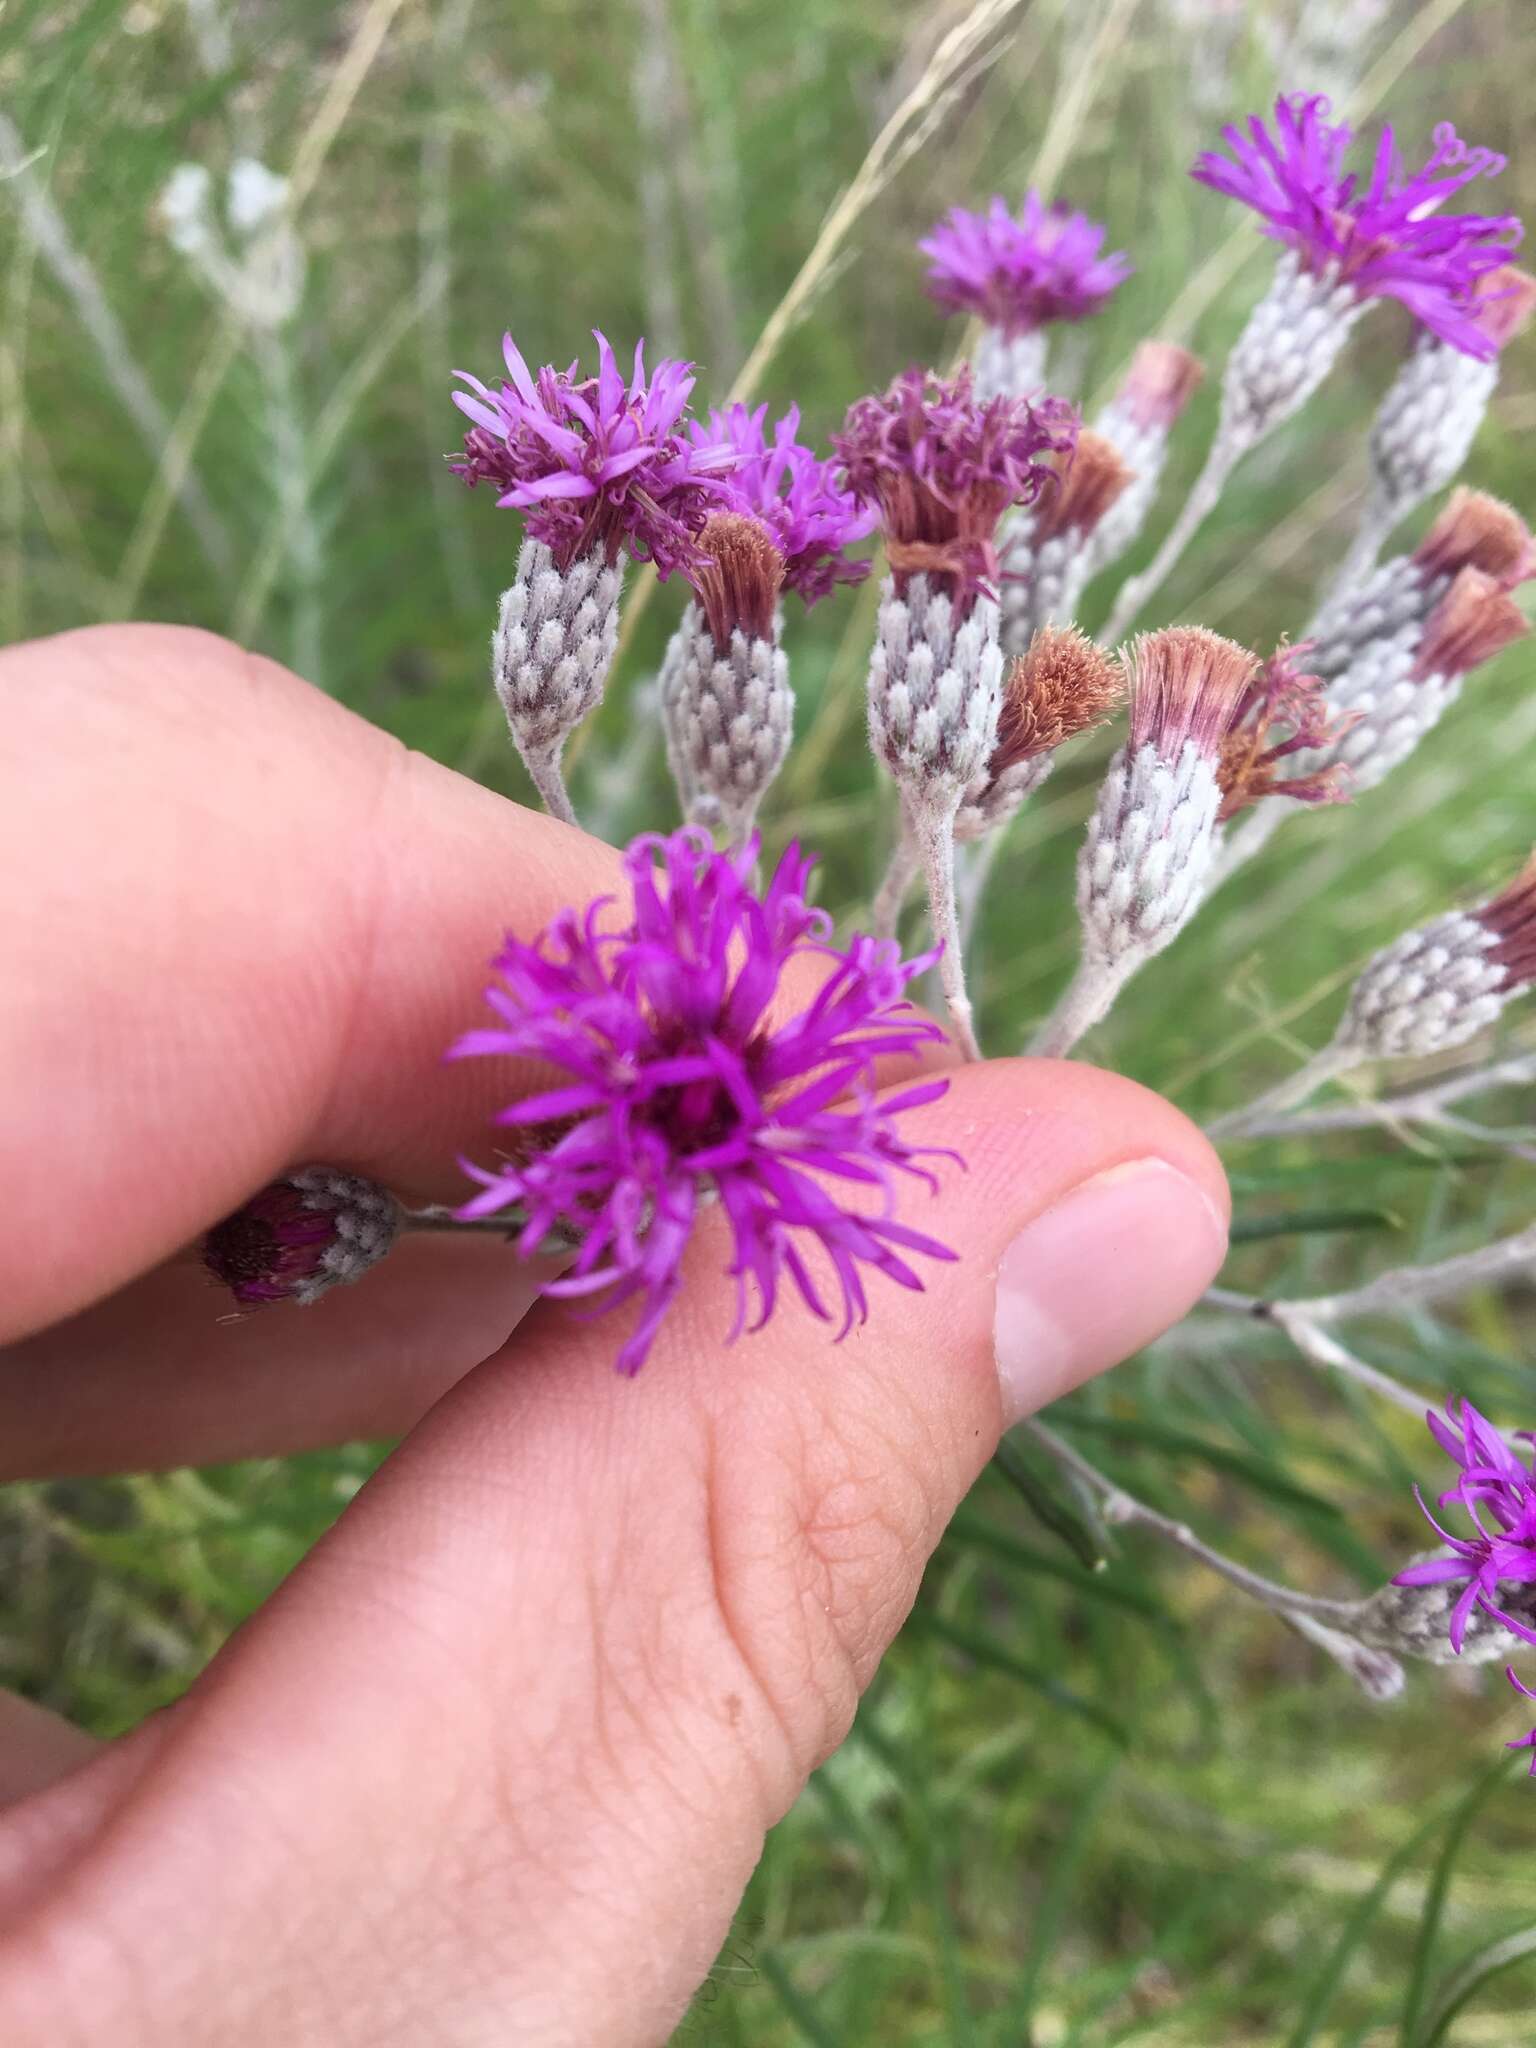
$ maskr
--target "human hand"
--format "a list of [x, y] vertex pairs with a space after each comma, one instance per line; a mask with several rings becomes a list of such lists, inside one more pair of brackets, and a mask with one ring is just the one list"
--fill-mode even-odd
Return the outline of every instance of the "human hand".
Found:
[[613, 1374], [617, 1318], [577, 1322], [496, 1239], [409, 1238], [358, 1287], [232, 1323], [186, 1245], [285, 1167], [324, 1159], [426, 1201], [462, 1194], [454, 1156], [483, 1150], [493, 1110], [519, 1090], [493, 1061], [441, 1061], [476, 1010], [486, 962], [507, 923], [526, 933], [615, 882], [613, 853], [405, 751], [283, 671], [198, 632], [102, 627], [0, 654], [0, 955], [7, 963], [1, 1017], [0, 1478], [204, 1462], [371, 1434], [409, 1432], [329, 1535], [178, 1704], [107, 1747], [0, 1695], [0, 2032], [10, 2048], [275, 2048], [404, 2042], [604, 2048], [664, 2042], [713, 1958], [769, 1828], [842, 1735], [946, 1521], [1009, 1423], [1158, 1335], [1199, 1295], [1224, 1253], [1226, 1193], [1215, 1155], [1176, 1111], [1132, 1084], [1082, 1066], [1018, 1060], [954, 1068], [947, 1098], [907, 1116], [903, 1135], [963, 1152], [969, 1171], [945, 1168], [932, 1228], [961, 1254], [913, 1297], [873, 1285], [870, 1322], [839, 1347], [796, 1306], [726, 1351], [734, 1300], [707, 1218], [690, 1250], [688, 1283], [637, 1381]]

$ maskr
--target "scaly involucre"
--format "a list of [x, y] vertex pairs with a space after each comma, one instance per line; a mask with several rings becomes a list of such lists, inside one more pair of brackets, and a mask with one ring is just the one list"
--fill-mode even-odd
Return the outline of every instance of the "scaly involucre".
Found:
[[1048, 207], [1034, 190], [1028, 191], [1019, 214], [1013, 214], [1000, 196], [994, 196], [985, 214], [954, 207], [917, 246], [930, 260], [927, 282], [930, 295], [945, 308], [974, 314], [1012, 338], [1056, 320], [1076, 321], [1098, 311], [1134, 267], [1123, 253], [1101, 255], [1106, 228], [1060, 205]]
[[1404, 303], [1425, 328], [1463, 353], [1486, 360], [1496, 354], [1496, 338], [1482, 322], [1477, 301], [1478, 282], [1505, 262], [1522, 235], [1517, 217], [1441, 212], [1446, 201], [1470, 181], [1502, 170], [1504, 157], [1463, 143], [1449, 122], [1436, 126], [1433, 152], [1419, 171], [1405, 170], [1390, 126], [1383, 127], [1368, 181], [1342, 167], [1354, 136], [1346, 125], [1329, 122], [1326, 97], [1297, 95], [1276, 99], [1272, 126], [1257, 115], [1221, 131], [1231, 157], [1214, 150], [1201, 153], [1190, 172], [1198, 181], [1253, 208], [1264, 219], [1264, 232], [1295, 250], [1311, 271], [1333, 270], [1361, 297], [1392, 296]]
[[[578, 1245], [571, 1269], [547, 1290], [558, 1297], [606, 1294], [604, 1309], [641, 1296], [641, 1317], [617, 1358], [620, 1371], [638, 1371], [681, 1280], [682, 1255], [708, 1195], [717, 1198], [730, 1232], [738, 1305], [733, 1337], [746, 1327], [755, 1287], [758, 1329], [772, 1313], [785, 1275], [817, 1317], [832, 1318], [806, 1253], [818, 1254], [840, 1297], [841, 1335], [868, 1314], [861, 1267], [869, 1266], [911, 1290], [923, 1286], [906, 1255], [950, 1259], [952, 1251], [895, 1219], [897, 1176], [935, 1181], [899, 1130], [901, 1114], [943, 1096], [945, 1080], [920, 1081], [880, 1100], [874, 1094], [875, 1061], [942, 1041], [944, 1033], [912, 1011], [904, 992], [935, 956], [904, 962], [895, 943], [856, 935], [844, 952], [829, 944], [830, 919], [805, 901], [812, 861], [791, 845], [761, 895], [752, 886], [758, 841], [723, 856], [698, 829], [636, 839], [623, 857], [634, 906], [631, 921], [613, 926], [611, 898], [563, 912], [533, 945], [509, 936], [486, 999], [501, 1021], [461, 1039], [454, 1054], [511, 1057], [562, 1073], [565, 1080], [504, 1110], [498, 1120], [520, 1134], [515, 1157], [494, 1171], [465, 1165], [484, 1190], [459, 1211], [466, 1220], [516, 1210], [517, 1247], [527, 1257], [555, 1230]], [[819, 957], [824, 978], [799, 1012], [775, 1015], [787, 971]], [[845, 1208], [832, 1189], [848, 1182], [879, 1197], [868, 1210]]]
[[695, 442], [679, 429], [694, 381], [690, 364], [664, 359], [647, 379], [643, 340], [637, 344], [631, 380], [627, 388], [606, 338], [596, 331], [600, 365], [596, 378], [579, 378], [575, 361], [564, 372], [545, 365], [534, 378], [508, 333], [502, 347], [510, 381], [493, 390], [467, 372], [455, 372], [470, 388], [451, 396], [473, 424], [451, 466], [471, 486], [487, 481], [499, 491], [498, 505], [523, 510], [528, 534], [548, 546], [561, 573], [600, 545], [612, 565], [625, 550], [637, 561], [652, 561], [663, 578], [696, 558], [696, 534], [711, 513], [731, 503], [727, 476], [738, 458], [728, 443]]
[[869, 574], [870, 562], [848, 559], [841, 550], [873, 532], [878, 515], [835, 481], [835, 464], [798, 440], [800, 409], [791, 406], [768, 435], [766, 403], [753, 410], [738, 401], [688, 425], [690, 438], [702, 451], [723, 444], [734, 450], [737, 463], [728, 480], [734, 508], [760, 521], [785, 561], [783, 584], [810, 607], [840, 584], [857, 584]]
[[1425, 1419], [1438, 1444], [1461, 1470], [1457, 1484], [1439, 1495], [1440, 1506], [1459, 1505], [1474, 1528], [1471, 1537], [1456, 1536], [1442, 1526], [1414, 1489], [1423, 1513], [1451, 1554], [1409, 1565], [1393, 1583], [1420, 1586], [1465, 1579], [1467, 1585], [1451, 1614], [1448, 1631], [1452, 1647], [1460, 1653], [1470, 1613], [1475, 1606], [1526, 1641], [1536, 1643], [1536, 1630], [1509, 1614], [1496, 1598], [1500, 1584], [1536, 1584], [1536, 1475], [1498, 1431], [1465, 1399], [1457, 1404], [1447, 1403], [1447, 1420], [1430, 1411]]

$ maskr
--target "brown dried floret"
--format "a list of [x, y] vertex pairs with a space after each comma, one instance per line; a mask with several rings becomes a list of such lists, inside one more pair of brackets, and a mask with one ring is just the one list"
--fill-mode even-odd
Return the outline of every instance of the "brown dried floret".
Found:
[[1217, 820], [1223, 823], [1265, 797], [1281, 795], [1303, 802], [1344, 802], [1350, 793], [1347, 771], [1338, 764], [1297, 774], [1284, 773], [1284, 764], [1298, 753], [1331, 747], [1356, 720], [1356, 714], [1336, 715], [1329, 710], [1321, 680], [1302, 666], [1312, 643], [1303, 642], [1293, 648], [1282, 642], [1248, 687], [1222, 743], [1216, 773], [1223, 797]]
[[1467, 674], [1531, 631], [1522, 610], [1497, 577], [1470, 566], [1461, 570], [1427, 621], [1415, 664], [1414, 679], [1420, 681], [1432, 676], [1457, 677]]
[[1536, 854], [1535, 852], [1507, 888], [1473, 915], [1498, 938], [1490, 956], [1505, 968], [1507, 988], [1536, 981]]
[[1086, 428], [1077, 437], [1075, 451], [1055, 457], [1055, 465], [1061, 480], [1056, 488], [1043, 493], [1035, 509], [1032, 536], [1036, 544], [1070, 530], [1085, 536], [1092, 534], [1135, 475], [1108, 437]]
[[1024, 654], [1013, 661], [1006, 675], [996, 746], [989, 767], [994, 778], [1017, 764], [1049, 754], [1068, 740], [1103, 724], [1125, 695], [1125, 678], [1120, 664], [1074, 626], [1038, 628]]
[[761, 523], [742, 514], [721, 513], [707, 520], [697, 539], [703, 557], [691, 577], [714, 643], [723, 653], [729, 650], [733, 630], [740, 630], [747, 639], [766, 640], [772, 638], [773, 618], [785, 570], [784, 558]]
[[1531, 533], [1518, 512], [1490, 494], [1460, 486], [1453, 493], [1414, 554], [1414, 560], [1426, 576], [1456, 575], [1468, 566], [1496, 579], [1503, 587], [1510, 588], [1531, 576], [1536, 557]]

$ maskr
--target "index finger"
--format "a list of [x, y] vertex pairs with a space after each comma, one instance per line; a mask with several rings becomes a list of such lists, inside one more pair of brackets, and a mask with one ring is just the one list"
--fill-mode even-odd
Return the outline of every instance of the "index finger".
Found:
[[11, 882], [0, 907], [0, 1068], [9, 1098], [0, 1125], [0, 1342], [87, 1305], [175, 1250], [288, 1166], [315, 1158], [346, 1166], [423, 1200], [460, 1192], [456, 1155], [482, 1147], [492, 1113], [517, 1089], [501, 1062], [443, 1062], [444, 1049], [474, 1019], [478, 978], [509, 921], [525, 932], [618, 883], [617, 858], [597, 841], [511, 803], [414, 753], [276, 665], [206, 633], [172, 626], [86, 628], [0, 652], [0, 870]]

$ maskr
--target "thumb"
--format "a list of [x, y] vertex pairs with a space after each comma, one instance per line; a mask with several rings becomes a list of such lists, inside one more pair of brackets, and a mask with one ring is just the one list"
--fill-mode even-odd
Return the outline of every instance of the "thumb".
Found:
[[[907, 1117], [903, 1135], [960, 1151], [970, 1170], [946, 1173], [932, 1214], [910, 1213], [959, 1252], [920, 1295], [877, 1293], [868, 1324], [839, 1347], [794, 1309], [727, 1351], [719, 1343], [734, 1306], [717, 1239], [701, 1227], [686, 1285], [643, 1373], [627, 1382], [611, 1370], [620, 1332], [545, 1304], [505, 1351], [452, 1392], [377, 1475], [332, 1534], [160, 1727], [159, 1746], [135, 1776], [94, 1763], [46, 1797], [88, 1798], [93, 1772], [116, 1821], [13, 1932], [10, 1969], [28, 1972], [24, 2010], [49, 2011], [51, 1956], [97, 1977], [85, 2007], [102, 2026], [156, 1985], [158, 2043], [202, 2042], [225, 1983], [240, 1984], [242, 2021], [224, 2040], [418, 2038], [646, 2047], [665, 2040], [716, 1952], [770, 1826], [848, 1727], [858, 1696], [913, 1600], [927, 1556], [1006, 1425], [1158, 1335], [1195, 1300], [1223, 1258], [1227, 1196], [1215, 1155], [1176, 1111], [1131, 1083], [1075, 1065], [1016, 1061], [958, 1070], [949, 1097]], [[114, 1940], [70, 1944], [57, 1916], [111, 1923]], [[253, 1953], [251, 1928], [281, 1930]]]

